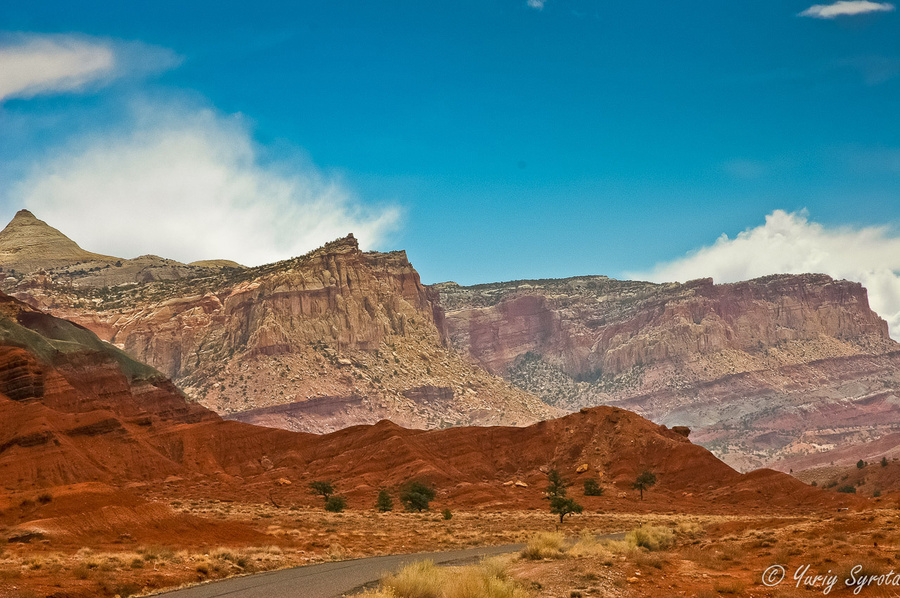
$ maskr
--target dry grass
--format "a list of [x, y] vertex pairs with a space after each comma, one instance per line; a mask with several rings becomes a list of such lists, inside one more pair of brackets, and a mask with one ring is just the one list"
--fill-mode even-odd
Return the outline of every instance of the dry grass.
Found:
[[499, 559], [491, 559], [474, 566], [458, 568], [440, 568], [430, 561], [421, 561], [407, 566], [396, 573], [384, 578], [379, 589], [361, 594], [367, 598], [529, 598], [529, 593], [508, 575], [505, 565]]
[[636, 547], [640, 547], [652, 551], [664, 550], [670, 547], [674, 544], [674, 538], [675, 534], [671, 528], [660, 526], [647, 526], [633, 529], [626, 536], [626, 542]]
[[564, 550], [565, 538], [561, 533], [541, 532], [529, 538], [526, 547], [522, 550], [521, 555], [524, 559], [535, 560], [562, 558], [566, 554]]

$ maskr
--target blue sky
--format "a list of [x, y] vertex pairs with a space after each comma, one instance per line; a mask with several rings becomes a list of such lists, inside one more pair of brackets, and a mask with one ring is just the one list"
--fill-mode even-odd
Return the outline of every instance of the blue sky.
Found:
[[[645, 277], [711, 275], [720, 280], [759, 273], [767, 267], [733, 269], [729, 263], [691, 262], [696, 253], [755, 230], [780, 232], [796, 224], [798, 261], [777, 266], [784, 271], [811, 266], [828, 271], [836, 234], [894, 243], [900, 212], [900, 16], [890, 4], [854, 1], [811, 8], [812, 1], [620, 2], [606, 0], [517, 0], [437, 2], [174, 2], [8, 2], [0, 16], [0, 104], [0, 217], [25, 205], [90, 249], [129, 257], [150, 252], [185, 260], [225, 257], [248, 263], [289, 256], [351, 230], [371, 249], [405, 248], [426, 283], [452, 279], [462, 283], [586, 274]], [[882, 273], [896, 301], [881, 309], [900, 312], [899, 262], [837, 269], [832, 274], [868, 281], [865, 273]], [[23, 81], [3, 84], [13, 67], [22, 69]], [[21, 66], [26, 53], [40, 54], [38, 66]], [[810, 259], [812, 237], [821, 259]]]

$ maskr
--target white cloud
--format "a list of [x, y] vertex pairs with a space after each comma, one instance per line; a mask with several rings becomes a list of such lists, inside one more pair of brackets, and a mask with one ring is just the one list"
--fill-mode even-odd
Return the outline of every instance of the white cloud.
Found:
[[0, 102], [9, 98], [27, 98], [44, 94], [81, 91], [94, 85], [101, 85], [119, 77], [168, 68], [176, 64], [179, 60], [171, 51], [135, 42], [117, 42], [82, 36], [66, 35], [5, 34], [0, 41]]
[[527, 5], [531, 8], [539, 10], [543, 10], [546, 0], [527, 0]]
[[731, 238], [724, 234], [711, 245], [692, 252], [682, 258], [659, 264], [649, 272], [628, 273], [628, 277], [656, 281], [681, 281], [710, 276], [718, 283], [734, 282], [776, 273], [825, 273], [837, 279], [846, 279], [860, 282], [867, 288], [871, 307], [889, 322], [893, 339], [900, 339], [900, 237], [888, 227], [827, 227], [809, 220], [805, 211], [791, 213], [777, 210], [766, 217], [764, 225], [748, 229]]
[[11, 189], [13, 208], [26, 207], [91, 251], [127, 257], [150, 253], [185, 261], [219, 258], [255, 265], [295, 256], [353, 231], [364, 247], [376, 245], [399, 224], [400, 212], [396, 207], [371, 208], [360, 203], [340, 182], [326, 178], [316, 168], [299, 159], [287, 164], [268, 164], [260, 157], [266, 150], [255, 145], [245, 122], [239, 116], [227, 117], [207, 109], [142, 107], [126, 131], [90, 137], [36, 161], [30, 172]]
[[832, 4], [824, 5], [814, 5], [801, 12], [798, 16], [809, 17], [823, 19], [833, 19], [842, 16], [850, 16], [878, 12], [890, 12], [895, 10], [895, 5], [885, 2], [882, 3], [865, 0], [840, 0]]

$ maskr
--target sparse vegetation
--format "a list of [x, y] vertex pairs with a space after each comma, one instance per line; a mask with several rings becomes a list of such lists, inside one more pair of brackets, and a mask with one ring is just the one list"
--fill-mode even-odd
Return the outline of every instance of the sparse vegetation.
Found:
[[445, 508], [442, 512], [442, 518], [445, 520], [451, 520], [453, 516], [451, 510]]
[[846, 485], [840, 486], [837, 490], [837, 492], [851, 494], [855, 494], [856, 492], [856, 487], [852, 485], [848, 484]]

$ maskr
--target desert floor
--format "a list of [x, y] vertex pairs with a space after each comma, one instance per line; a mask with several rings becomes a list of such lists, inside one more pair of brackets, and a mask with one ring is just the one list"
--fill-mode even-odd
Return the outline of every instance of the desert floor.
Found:
[[[144, 595], [160, 589], [291, 566], [381, 554], [422, 552], [527, 541], [542, 532], [561, 532], [568, 541], [562, 550], [550, 550], [531, 559], [516, 554], [507, 559], [509, 571], [529, 597], [623, 596], [810, 596], [822, 594], [828, 581], [794, 582], [795, 570], [809, 564], [808, 574], [838, 575], [840, 580], [829, 594], [852, 595], [841, 586], [847, 578], [900, 570], [900, 512], [889, 498], [873, 502], [868, 507], [803, 514], [674, 514], [587, 512], [567, 518], [563, 526], [545, 509], [493, 511], [487, 510], [454, 510], [448, 521], [440, 508], [421, 513], [388, 512], [355, 509], [329, 514], [320, 507], [154, 497], [192, 525], [180, 523], [175, 534], [167, 517], [130, 524], [101, 519], [107, 533], [92, 533], [90, 524], [65, 534], [40, 535], [0, 545], [0, 598], [116, 596]], [[65, 495], [7, 498], [2, 505], [3, 529], [18, 521], [40, 519], [66, 507]], [[602, 546], [590, 542], [571, 548], [578, 537], [637, 529], [667, 528], [668, 540], [650, 549], [621, 541]], [[786, 578], [774, 588], [762, 585], [762, 575], [772, 564], [785, 566]], [[900, 595], [900, 587], [868, 586], [857, 595]], [[72, 521], [90, 520], [110, 507], [101, 506], [74, 517]], [[856, 564], [864, 568], [853, 575]]]

